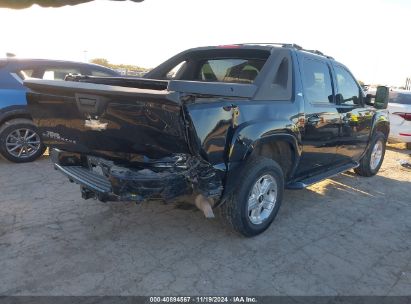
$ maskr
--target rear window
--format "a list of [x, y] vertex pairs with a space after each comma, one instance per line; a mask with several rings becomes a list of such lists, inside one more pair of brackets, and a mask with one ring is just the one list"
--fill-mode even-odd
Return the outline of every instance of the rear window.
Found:
[[390, 92], [389, 104], [390, 103], [394, 103], [411, 105], [411, 92], [409, 93]]
[[66, 75], [71, 74], [81, 74], [81, 72], [79, 69], [73, 68], [50, 68], [46, 69], [42, 78], [42, 79], [49, 80], [64, 80]]
[[91, 72], [91, 76], [104, 77], [108, 77], [116, 75], [114, 74], [116, 73], [111, 73], [106, 71], [96, 70], [92, 69]]
[[227, 59], [212, 59], [204, 61], [201, 65], [198, 77], [200, 81], [222, 82], [233, 83], [253, 83], [263, 66], [266, 60], [260, 59], [253, 59], [231, 58]]

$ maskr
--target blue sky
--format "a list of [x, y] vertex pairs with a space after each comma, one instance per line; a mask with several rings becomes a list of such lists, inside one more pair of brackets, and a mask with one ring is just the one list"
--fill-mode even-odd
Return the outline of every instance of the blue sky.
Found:
[[71, 7], [57, 8], [42, 8], [35, 6], [22, 10], [0, 9], [0, 28], [2, 28], [0, 51], [0, 57], [6, 52], [13, 52], [22, 57], [54, 58], [81, 61], [92, 58], [103, 57], [114, 63], [134, 64], [147, 67], [152, 67], [178, 52], [190, 47], [246, 42], [293, 42], [310, 49], [317, 49], [332, 56], [348, 66], [357, 78], [369, 83], [400, 85], [404, 84], [406, 76], [411, 76], [411, 40], [409, 36], [409, 18], [411, 14], [411, 1], [399, 0], [328, 1], [322, 0], [305, 1], [301, 0], [274, 1], [270, 0], [206, 0], [146, 0], [142, 3], [122, 2], [98, 0], [93, 2]]

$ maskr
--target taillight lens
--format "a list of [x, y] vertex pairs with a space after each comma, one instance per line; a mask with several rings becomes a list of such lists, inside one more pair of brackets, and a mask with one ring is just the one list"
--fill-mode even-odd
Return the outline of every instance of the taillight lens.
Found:
[[394, 113], [392, 113], [399, 116], [403, 118], [404, 120], [411, 121], [411, 113], [407, 113], [398, 112]]

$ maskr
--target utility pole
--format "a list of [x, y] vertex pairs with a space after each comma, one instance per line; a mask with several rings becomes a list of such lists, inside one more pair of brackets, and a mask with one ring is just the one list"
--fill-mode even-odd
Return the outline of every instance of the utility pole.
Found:
[[409, 77], [406, 78], [405, 90], [411, 90], [411, 78]]

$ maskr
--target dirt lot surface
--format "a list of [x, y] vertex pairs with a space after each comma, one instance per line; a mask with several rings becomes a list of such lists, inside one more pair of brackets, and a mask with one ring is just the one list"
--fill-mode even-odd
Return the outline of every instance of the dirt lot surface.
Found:
[[411, 160], [410, 153], [399, 146], [391, 146], [387, 152], [386, 159], [378, 176], [371, 178], [361, 178], [349, 172], [300, 191], [287, 191], [283, 205], [273, 225], [262, 235], [249, 240], [234, 233], [218, 220], [206, 220], [198, 210], [184, 210], [175, 205], [164, 205], [157, 202], [141, 204], [103, 203], [93, 200], [83, 201], [80, 196], [79, 188], [53, 169], [47, 157], [30, 164], [15, 165], [0, 159], [0, 295], [177, 295], [234, 295], [238, 294], [273, 295], [411, 295], [411, 170], [401, 167], [399, 160]]

